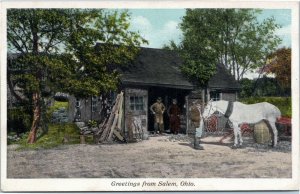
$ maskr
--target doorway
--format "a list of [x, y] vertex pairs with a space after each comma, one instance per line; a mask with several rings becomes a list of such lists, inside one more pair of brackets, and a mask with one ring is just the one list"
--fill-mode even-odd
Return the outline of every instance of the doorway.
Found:
[[148, 91], [148, 108], [149, 106], [148, 113], [148, 130], [150, 133], [154, 132], [154, 116], [150, 110], [150, 106], [157, 101], [157, 98], [160, 97], [162, 98], [162, 102], [164, 105], [166, 109], [163, 116], [164, 120], [164, 126], [165, 132], [170, 133], [170, 126], [169, 117], [167, 113], [168, 109], [172, 103], [172, 99], [177, 99], [177, 104], [179, 107], [181, 111], [181, 122], [180, 133], [186, 133], [186, 104], [185, 97], [189, 94], [190, 90], [186, 90], [173, 88], [161, 87], [150, 87]]

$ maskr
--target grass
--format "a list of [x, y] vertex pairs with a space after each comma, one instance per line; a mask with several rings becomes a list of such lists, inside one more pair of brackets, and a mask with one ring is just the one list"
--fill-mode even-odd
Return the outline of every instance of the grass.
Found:
[[261, 102], [268, 102], [276, 106], [280, 109], [282, 116], [288, 117], [292, 117], [292, 108], [291, 97], [249, 97], [251, 98], [246, 98], [240, 99], [240, 101], [247, 104], [251, 104]]
[[[47, 124], [48, 128], [47, 132], [42, 132], [44, 131], [39, 130], [37, 135], [37, 139], [36, 143], [32, 144], [27, 144], [27, 139], [29, 132], [23, 135], [21, 139], [17, 142], [14, 142], [20, 145], [19, 149], [47, 149], [51, 148], [56, 147], [63, 144], [64, 137], [68, 138], [68, 142], [64, 144], [76, 144], [80, 143], [80, 139], [79, 137], [80, 133], [80, 129], [74, 124], [72, 123], [68, 123], [60, 124], [55, 123], [51, 124]], [[63, 102], [55, 101], [53, 105], [54, 106], [49, 107], [47, 111], [47, 117], [51, 118], [53, 112], [58, 109], [63, 107], [68, 110], [68, 102]]]
[[47, 149], [51, 148], [56, 147], [63, 144], [63, 141], [64, 137], [68, 138], [68, 142], [64, 144], [76, 144], [80, 143], [79, 133], [80, 131], [78, 127], [74, 124], [72, 123], [68, 123], [66, 124], [49, 124], [48, 127], [48, 132], [44, 134], [40, 134], [37, 139], [36, 143], [32, 144], [27, 144], [27, 139], [28, 135], [24, 135], [22, 139], [18, 142], [20, 145], [19, 149]]
[[68, 110], [68, 102], [66, 102], [54, 101], [54, 102], [53, 106], [49, 107], [47, 111], [47, 117], [50, 119], [51, 118], [54, 111], [60, 108], [66, 108], [64, 109]]

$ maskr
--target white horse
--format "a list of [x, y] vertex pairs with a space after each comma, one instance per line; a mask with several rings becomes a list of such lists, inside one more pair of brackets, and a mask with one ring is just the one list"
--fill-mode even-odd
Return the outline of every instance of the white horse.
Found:
[[[231, 115], [227, 118], [233, 123], [234, 137], [234, 147], [238, 146], [238, 135], [239, 137], [239, 143], [241, 146], [243, 142], [241, 132], [240, 125], [244, 123], [253, 124], [257, 123], [262, 120], [267, 121], [268, 127], [272, 129], [272, 138], [272, 144], [274, 148], [277, 144], [278, 132], [275, 123], [277, 119], [281, 117], [281, 113], [279, 109], [275, 106], [269, 103], [265, 102], [254, 104], [247, 105], [240, 102], [233, 102], [233, 107]], [[221, 100], [222, 101], [209, 101], [203, 112], [201, 121], [200, 122], [200, 129], [204, 130], [203, 129], [204, 125], [204, 120], [214, 113], [216, 111], [220, 112], [220, 113], [224, 114], [226, 113], [229, 102]]]

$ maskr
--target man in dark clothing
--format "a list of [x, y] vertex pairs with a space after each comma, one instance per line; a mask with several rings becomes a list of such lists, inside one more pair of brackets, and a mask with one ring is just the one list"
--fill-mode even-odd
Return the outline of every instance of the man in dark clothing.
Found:
[[201, 109], [200, 105], [195, 102], [197, 101], [193, 101], [192, 104], [192, 106], [190, 108], [190, 118], [192, 126], [195, 127], [194, 145], [194, 149], [198, 150], [202, 150], [204, 149], [200, 144], [200, 139], [202, 135], [202, 130], [199, 125], [200, 125], [201, 113]]
[[181, 113], [180, 109], [177, 104], [177, 100], [175, 99], [173, 99], [172, 104], [169, 108], [168, 111], [169, 118], [170, 120], [170, 125], [171, 133], [177, 134], [179, 133], [180, 125], [180, 113]]

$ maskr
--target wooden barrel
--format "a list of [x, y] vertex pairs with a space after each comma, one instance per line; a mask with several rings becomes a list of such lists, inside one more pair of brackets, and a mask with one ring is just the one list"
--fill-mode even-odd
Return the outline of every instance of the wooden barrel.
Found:
[[269, 131], [269, 129], [267, 125], [264, 121], [262, 121], [260, 122], [256, 124], [255, 123], [254, 130], [254, 138], [256, 143], [263, 144], [268, 144], [271, 140], [271, 135]]

